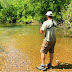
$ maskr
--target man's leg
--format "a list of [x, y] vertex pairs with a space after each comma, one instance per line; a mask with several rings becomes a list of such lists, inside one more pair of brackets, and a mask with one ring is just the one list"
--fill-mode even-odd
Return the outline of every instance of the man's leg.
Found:
[[53, 59], [53, 53], [50, 53], [50, 61], [48, 65], [47, 64], [48, 69], [53, 69], [52, 63]]
[[50, 55], [50, 64], [52, 65], [53, 58], [54, 48], [56, 42], [52, 42], [51, 45], [52, 46], [49, 51]]
[[45, 54], [43, 53], [41, 53], [41, 64], [45, 64]]
[[53, 53], [50, 53], [50, 62], [52, 66], [53, 57]]
[[45, 58], [46, 48], [47, 44], [46, 46], [47, 42], [48, 41], [43, 41], [40, 52], [41, 54], [41, 65], [37, 67], [35, 67], [39, 70], [46, 70], [45, 65]]
[[36, 68], [36, 69], [46, 71], [45, 64], [45, 54], [43, 53], [41, 53], [41, 65], [37, 67]]

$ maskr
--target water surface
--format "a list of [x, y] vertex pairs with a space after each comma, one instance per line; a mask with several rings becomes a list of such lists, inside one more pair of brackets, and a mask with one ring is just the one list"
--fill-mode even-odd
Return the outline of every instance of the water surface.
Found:
[[[39, 29], [40, 26], [38, 25], [17, 25], [19, 26], [7, 27], [0, 27], [0, 71], [38, 71], [35, 68], [35, 67], [40, 65], [41, 62], [40, 57], [40, 49], [44, 36], [43, 34], [40, 34]], [[59, 34], [60, 30], [57, 30], [57, 39], [55, 47], [55, 50], [53, 62], [53, 66], [55, 66], [55, 69], [53, 70], [59, 69], [59, 70], [63, 68], [63, 67], [58, 67], [59, 64], [65, 65], [66, 66], [66, 64], [71, 66], [71, 67], [72, 69], [72, 67], [71, 63], [72, 65], [72, 38], [70, 37], [62, 37], [64, 36], [60, 34], [62, 33]], [[50, 54], [46, 55], [46, 61], [45, 59], [46, 63], [45, 61], [46, 65], [49, 61], [49, 55]], [[69, 67], [64, 67], [65, 69], [69, 69], [70, 67], [68, 66]]]

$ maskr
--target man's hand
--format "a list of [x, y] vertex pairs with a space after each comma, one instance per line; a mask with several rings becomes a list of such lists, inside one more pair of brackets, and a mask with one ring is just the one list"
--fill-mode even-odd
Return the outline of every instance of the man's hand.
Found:
[[43, 34], [45, 32], [41, 30], [40, 29], [40, 33]]
[[41, 30], [41, 26], [40, 29], [40, 33], [43, 34], [45, 32]]

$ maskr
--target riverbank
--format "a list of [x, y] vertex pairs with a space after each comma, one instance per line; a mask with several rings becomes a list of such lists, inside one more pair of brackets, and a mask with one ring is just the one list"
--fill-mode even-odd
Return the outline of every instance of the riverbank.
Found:
[[62, 24], [59, 24], [57, 27], [57, 32], [59, 29], [59, 32], [62, 36], [67, 37], [72, 37], [72, 27], [66, 27]]

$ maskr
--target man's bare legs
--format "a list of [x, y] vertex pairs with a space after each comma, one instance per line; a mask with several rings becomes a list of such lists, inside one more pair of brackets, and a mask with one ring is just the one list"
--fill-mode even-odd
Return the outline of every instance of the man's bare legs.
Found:
[[45, 64], [45, 54], [43, 53], [41, 53], [41, 64]]
[[45, 54], [43, 53], [41, 53], [41, 65], [37, 67], [36, 68], [36, 69], [44, 71], [46, 71], [45, 64]]
[[[45, 64], [45, 54], [43, 53], [41, 53], [41, 64]], [[53, 57], [53, 53], [50, 53], [50, 62], [52, 65]]]
[[52, 65], [53, 57], [53, 53], [50, 53], [50, 62]]

